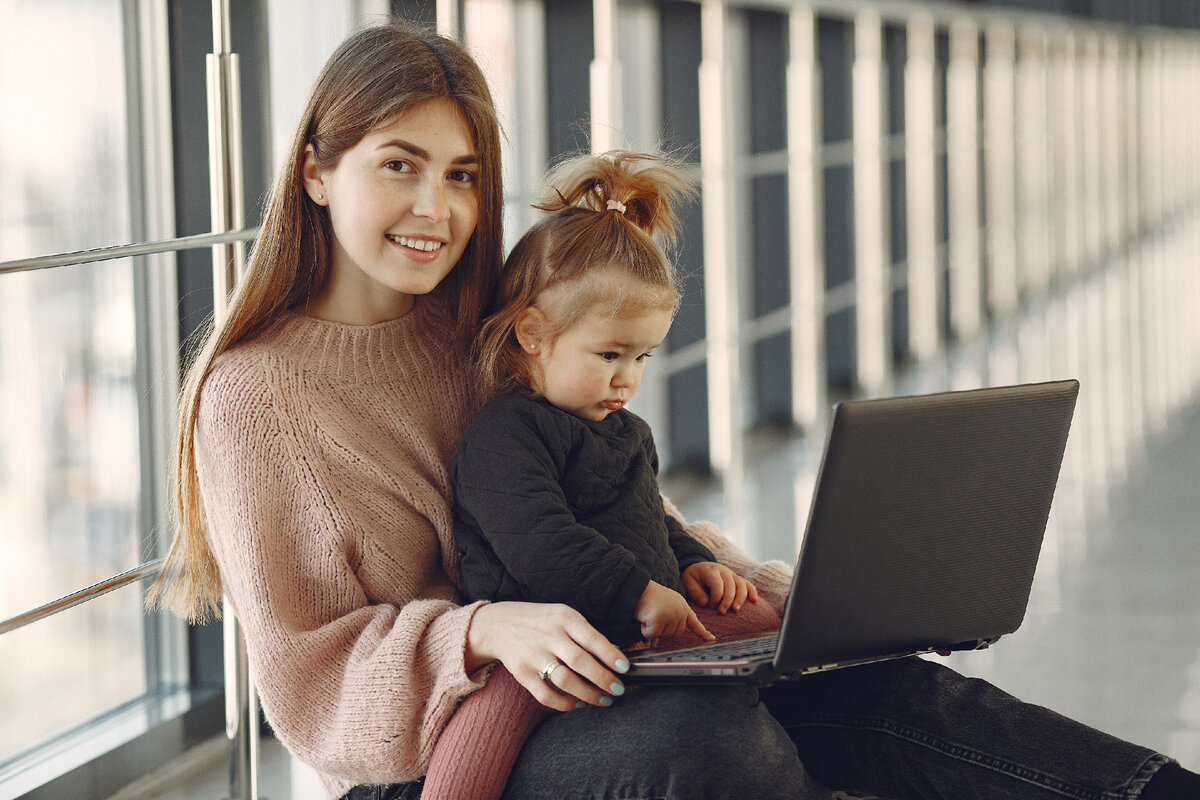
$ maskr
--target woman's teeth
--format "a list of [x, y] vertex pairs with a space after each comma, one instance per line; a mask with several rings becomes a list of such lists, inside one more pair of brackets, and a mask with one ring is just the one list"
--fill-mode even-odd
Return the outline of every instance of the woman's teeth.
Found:
[[388, 236], [389, 239], [403, 246], [426, 252], [431, 252], [440, 248], [443, 243], [438, 241], [413, 239], [405, 236]]

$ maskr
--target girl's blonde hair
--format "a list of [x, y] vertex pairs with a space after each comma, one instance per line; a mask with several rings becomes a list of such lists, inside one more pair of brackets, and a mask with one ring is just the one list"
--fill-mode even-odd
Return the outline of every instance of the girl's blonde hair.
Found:
[[[478, 381], [485, 398], [519, 389], [535, 391], [534, 360], [525, 353], [514, 332], [521, 312], [537, 304], [548, 322], [545, 337], [552, 340], [592, 310], [615, 314], [632, 309], [668, 306], [674, 312], [680, 299], [676, 269], [666, 250], [674, 246], [679, 222], [672, 205], [695, 196], [695, 189], [684, 176], [682, 164], [667, 156], [612, 150], [606, 153], [575, 156], [557, 164], [545, 177], [546, 195], [535, 207], [549, 213], [522, 236], [506, 260], [496, 295], [495, 311], [484, 322], [473, 346]], [[653, 291], [633, 294], [615, 291], [611, 270], [624, 274]]]
[[475, 332], [484, 309], [490, 304], [502, 255], [500, 134], [495, 108], [485, 79], [476, 62], [460, 44], [433, 32], [398, 21], [357, 31], [339, 45], [320, 73], [269, 199], [261, 229], [250, 256], [246, 274], [232, 298], [226, 319], [212, 331], [189, 369], [181, 396], [176, 447], [176, 495], [177, 527], [162, 573], [149, 590], [147, 604], [166, 607], [193, 622], [220, 615], [222, 583], [207, 537], [204, 512], [198, 484], [193, 439], [201, 388], [215, 358], [235, 345], [261, 334], [286, 311], [319, 296], [330, 277], [332, 233], [327, 209], [312, 202], [304, 190], [302, 171], [307, 146], [312, 146], [318, 171], [335, 169], [342, 155], [371, 131], [418, 104], [439, 97], [456, 101], [473, 133], [479, 167], [477, 185], [479, 210], [477, 227], [457, 265], [439, 287], [457, 321], [458, 333], [466, 338]]

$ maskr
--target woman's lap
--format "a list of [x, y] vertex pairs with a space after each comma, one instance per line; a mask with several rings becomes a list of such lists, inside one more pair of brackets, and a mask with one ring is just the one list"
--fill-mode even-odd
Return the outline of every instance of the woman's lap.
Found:
[[[669, 800], [739, 797], [829, 800], [833, 795], [825, 786], [863, 796], [1010, 800], [1130, 800], [1168, 759], [1037, 706], [1023, 703], [984, 681], [968, 678], [925, 659], [911, 658], [812, 675], [759, 691], [748, 687], [649, 687], [632, 690], [609, 708], [590, 707], [549, 717], [531, 734], [511, 774], [503, 797], [513, 800]], [[380, 795], [387, 800], [412, 797], [413, 786], [406, 793]]]
[[649, 687], [633, 690], [609, 708], [590, 707], [548, 717], [530, 737], [510, 777], [504, 797], [525, 800], [648, 800], [747, 797], [827, 800], [831, 795], [806, 775], [790, 739], [760, 703], [757, 691], [751, 688]]
[[505, 791], [505, 798], [601, 799], [744, 797], [805, 799], [831, 797], [828, 787], [900, 799], [909, 797], [1070, 798], [1105, 800], [1133, 796], [1167, 759], [1039, 707], [1023, 703], [982, 681], [966, 678], [938, 664], [914, 658], [812, 675], [759, 692], [751, 688], [657, 687], [634, 690], [608, 708], [586, 708], [547, 719], [528, 740]]

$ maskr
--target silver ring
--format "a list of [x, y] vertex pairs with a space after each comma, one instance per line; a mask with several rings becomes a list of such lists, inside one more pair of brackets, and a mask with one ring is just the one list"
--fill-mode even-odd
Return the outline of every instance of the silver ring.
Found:
[[552, 674], [561, 664], [556, 658], [550, 662], [538, 673], [541, 680], [545, 681], [549, 681]]

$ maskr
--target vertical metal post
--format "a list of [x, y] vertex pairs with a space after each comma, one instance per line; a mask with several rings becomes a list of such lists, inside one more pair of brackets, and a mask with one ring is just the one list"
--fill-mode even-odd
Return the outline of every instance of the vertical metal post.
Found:
[[959, 20], [950, 27], [950, 61], [947, 78], [947, 105], [948, 205], [948, 237], [951, 323], [956, 333], [964, 339], [975, 336], [983, 325], [981, 243], [979, 191], [979, 105], [978, 100], [979, 28], [970, 20]]
[[442, 35], [457, 41], [463, 41], [463, 25], [461, 0], [437, 0], [436, 9], [437, 30]]
[[744, 468], [741, 405], [742, 380], [738, 267], [740, 256], [737, 239], [737, 225], [740, 194], [733, 167], [733, 114], [729, 111], [733, 96], [729, 54], [728, 7], [717, 0], [708, 0], [701, 5], [702, 56], [699, 71], [700, 102], [701, 174], [703, 201], [704, 263], [710, 461], [714, 469], [725, 478], [728, 530], [732, 539], [741, 541], [744, 499], [740, 493], [742, 472]]
[[1045, 30], [1029, 27], [1021, 31], [1018, 56], [1018, 141], [1023, 144], [1018, 166], [1018, 194], [1021, 204], [1020, 234], [1022, 246], [1021, 261], [1021, 289], [1036, 297], [1046, 291], [1051, 279], [1054, 227], [1051, 187], [1052, 162], [1050, 133], [1053, 113], [1050, 100], [1051, 40]]
[[[244, 189], [242, 179], [242, 152], [238, 61], [231, 49], [231, 20], [228, 0], [212, 0], [214, 52], [207, 56], [211, 217], [213, 233], [240, 230], [244, 225]], [[259, 725], [257, 696], [250, 675], [243, 639], [231, 605], [226, 597], [223, 610], [226, 707], [226, 732], [230, 746], [230, 800], [258, 800], [257, 776]], [[230, 293], [245, 270], [245, 251], [240, 243], [213, 245], [214, 315], [218, 323], [225, 317]]]
[[875, 11], [863, 11], [854, 18], [855, 44], [852, 72], [853, 142], [853, 174], [856, 274], [857, 381], [862, 392], [869, 395], [882, 393], [891, 377], [890, 255], [887, 232], [889, 222], [886, 206], [886, 153], [884, 145], [883, 19]]
[[1010, 24], [995, 22], [986, 28], [987, 54], [984, 68], [985, 172], [987, 227], [988, 300], [992, 311], [1003, 318], [1015, 313], [1019, 304], [1017, 252], [1016, 120], [1015, 116], [1016, 90], [1015, 62], [1016, 56], [1016, 33]]
[[250, 673], [243, 637], [232, 607], [227, 597], [223, 603], [225, 679], [226, 733], [229, 743], [229, 800], [258, 800], [258, 748], [260, 732], [257, 695]]
[[617, 49], [617, 0], [593, 0], [593, 22], [595, 55], [590, 67], [591, 120], [591, 144], [593, 152], [602, 152], [625, 146], [622, 127], [620, 93], [621, 75]]
[[935, 23], [931, 15], [918, 13], [909, 18], [907, 29], [907, 58], [904, 73], [905, 123], [905, 196], [907, 207], [907, 232], [909, 351], [915, 360], [922, 363], [931, 360], [943, 345], [940, 315], [942, 293], [937, 236], [937, 131], [935, 59]]
[[825, 312], [824, 210], [822, 201], [823, 167], [821, 136], [821, 94], [816, 39], [816, 16], [809, 8], [794, 8], [789, 13], [789, 59], [787, 67], [789, 250], [791, 296], [792, 376], [792, 420], [808, 433], [820, 431], [827, 411], [827, 385], [824, 330]]
[[[237, 55], [231, 52], [231, 26], [228, 0], [212, 0], [214, 52], [207, 56], [211, 219], [214, 232], [219, 233], [242, 229], [244, 221], [239, 75]], [[240, 243], [213, 245], [213, 262], [215, 315], [218, 320], [223, 318], [230, 292], [244, 270], [244, 249]]]

